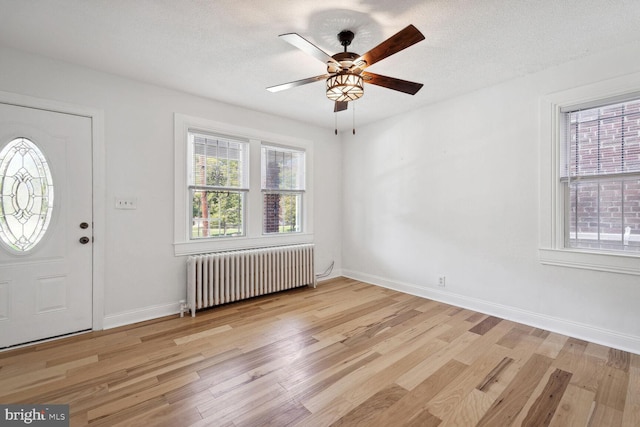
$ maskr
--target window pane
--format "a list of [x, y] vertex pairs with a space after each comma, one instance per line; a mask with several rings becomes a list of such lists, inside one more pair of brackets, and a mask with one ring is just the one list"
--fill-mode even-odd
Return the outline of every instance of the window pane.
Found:
[[602, 244], [613, 244], [612, 248], [619, 246], [622, 242], [622, 181], [606, 181], [599, 184], [599, 239]]
[[262, 190], [305, 190], [305, 151], [262, 145]]
[[622, 154], [625, 160], [624, 167], [624, 172], [631, 172], [640, 170], [640, 102], [628, 106], [624, 129], [625, 139]]
[[269, 234], [274, 233], [289, 233], [301, 231], [301, 218], [302, 194], [298, 193], [265, 193], [263, 196], [263, 210], [264, 214], [263, 221], [263, 232]]
[[570, 137], [569, 170], [571, 176], [576, 176], [593, 175], [597, 173], [598, 169], [598, 116], [597, 112], [591, 111], [581, 111], [571, 115], [571, 124]]
[[240, 236], [244, 235], [244, 228], [243, 223], [244, 212], [243, 208], [244, 196], [244, 192], [214, 191], [192, 190], [192, 214], [191, 239], [217, 237]]
[[640, 252], [640, 178], [635, 178], [615, 180], [600, 180], [572, 182], [569, 188], [569, 202], [570, 208], [568, 226], [567, 247], [578, 248]]
[[593, 182], [573, 182], [570, 187], [570, 200], [571, 204], [570, 209], [569, 223], [570, 235], [569, 244], [573, 247], [578, 247], [579, 242], [589, 243], [590, 242], [597, 242], [598, 230], [598, 184]]
[[623, 203], [623, 223], [624, 229], [623, 240], [623, 244], [626, 250], [634, 250], [640, 252], [640, 178], [636, 179], [623, 180], [623, 190], [624, 194]]
[[567, 132], [563, 146], [563, 153], [568, 153], [567, 164], [563, 165], [561, 172], [563, 177], [567, 177], [567, 169], [572, 177], [640, 172], [640, 100], [610, 105], [567, 113], [566, 118], [568, 125]]
[[203, 134], [191, 133], [190, 136], [193, 146], [192, 172], [190, 185], [201, 186], [215, 186], [229, 188], [241, 188], [246, 189], [248, 185], [247, 159], [248, 153], [248, 147], [246, 142], [235, 141]]

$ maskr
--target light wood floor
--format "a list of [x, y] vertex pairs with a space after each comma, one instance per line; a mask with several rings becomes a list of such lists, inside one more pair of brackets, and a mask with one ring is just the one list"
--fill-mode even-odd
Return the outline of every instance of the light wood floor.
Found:
[[339, 279], [311, 289], [305, 288], [224, 306], [199, 313], [195, 319], [171, 317], [0, 353], [0, 403], [70, 403], [71, 425], [261, 426], [265, 425], [462, 426], [640, 426], [640, 356], [428, 300], [345, 279]]

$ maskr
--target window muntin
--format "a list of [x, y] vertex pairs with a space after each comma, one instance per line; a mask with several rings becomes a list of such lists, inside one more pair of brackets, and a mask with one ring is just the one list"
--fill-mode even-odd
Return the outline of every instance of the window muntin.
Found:
[[298, 233], [302, 231], [302, 208], [305, 189], [305, 151], [286, 147], [274, 146], [263, 144], [261, 148], [261, 185], [263, 196], [263, 234]]
[[190, 239], [199, 239], [223, 237], [237, 237], [245, 235], [245, 200], [249, 187], [248, 159], [249, 153], [249, 145], [247, 141], [190, 130], [188, 136], [189, 141], [190, 159], [188, 181], [191, 205], [191, 216]]
[[640, 252], [640, 99], [625, 102], [602, 105], [592, 108], [564, 112], [565, 131], [561, 147], [560, 178], [565, 196], [565, 247], [609, 251]]
[[44, 236], [48, 228], [53, 212], [54, 188], [51, 173], [46, 158], [37, 145], [27, 138], [16, 138], [8, 143], [0, 152], [0, 240], [12, 250], [21, 253], [28, 252], [36, 246]]

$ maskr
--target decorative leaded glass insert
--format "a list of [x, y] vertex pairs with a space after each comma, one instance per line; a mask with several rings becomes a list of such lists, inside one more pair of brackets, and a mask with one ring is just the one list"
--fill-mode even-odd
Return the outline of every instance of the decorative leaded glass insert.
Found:
[[40, 149], [30, 140], [26, 138], [16, 138], [7, 144], [0, 152], [0, 240], [8, 247], [19, 252], [25, 252], [34, 248], [46, 233], [52, 214], [54, 195], [54, 189], [50, 170], [45, 157]]

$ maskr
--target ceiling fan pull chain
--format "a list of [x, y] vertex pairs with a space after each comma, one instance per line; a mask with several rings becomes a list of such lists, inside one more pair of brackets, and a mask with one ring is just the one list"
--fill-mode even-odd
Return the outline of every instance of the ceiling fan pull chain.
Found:
[[334, 132], [336, 136], [338, 134], [337, 125], [337, 112], [334, 112], [335, 124], [334, 126], [335, 128]]
[[355, 107], [354, 103], [352, 103], [352, 107], [353, 121], [353, 128], [352, 130], [354, 136], [356, 132], [355, 129]]

